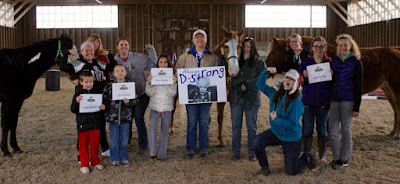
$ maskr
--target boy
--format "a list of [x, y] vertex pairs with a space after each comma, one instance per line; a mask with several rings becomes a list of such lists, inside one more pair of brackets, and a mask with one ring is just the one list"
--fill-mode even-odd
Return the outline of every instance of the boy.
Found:
[[[77, 127], [78, 133], [78, 149], [80, 157], [80, 171], [85, 174], [90, 174], [89, 163], [89, 153], [90, 155], [90, 160], [92, 165], [99, 170], [103, 170], [105, 168], [100, 164], [100, 160], [98, 155], [100, 138], [100, 129], [101, 114], [100, 112], [86, 113], [79, 113], [79, 107], [80, 103], [83, 97], [81, 94], [92, 94], [100, 92], [93, 87], [93, 74], [89, 71], [82, 71], [79, 76], [80, 83], [81, 85], [75, 87], [75, 93], [72, 99], [71, 111], [76, 114]], [[98, 107], [102, 110], [106, 109], [105, 108], [104, 103]]]

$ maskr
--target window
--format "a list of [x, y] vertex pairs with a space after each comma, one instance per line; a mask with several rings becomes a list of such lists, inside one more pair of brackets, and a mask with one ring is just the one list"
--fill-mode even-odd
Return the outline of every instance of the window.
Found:
[[309, 5], [303, 6], [288, 6], [266, 5], [245, 5], [245, 27], [273, 27], [277, 28], [292, 27], [302, 27], [325, 28], [326, 26], [326, 6], [313, 6]]
[[[12, 16], [14, 12], [14, 8], [13, 7], [12, 8], [10, 3], [6, 3], [3, 7], [3, 1], [0, 1], [1, 2], [2, 2], [0, 6], [1, 6], [0, 12], [0, 16], [2, 17], [0, 20], [0, 26], [13, 27], [14, 20], [14, 16]], [[8, 13], [3, 16], [4, 12], [8, 11], [6, 10], [9, 10]]]
[[36, 11], [36, 24], [37, 28], [114, 28], [118, 27], [118, 6], [37, 6]]
[[400, 18], [400, 4], [400, 0], [380, 0], [379, 2], [375, 0], [366, 0], [364, 1], [352, 2], [348, 4], [348, 12], [352, 18], [348, 18], [350, 26], [354, 26], [364, 24], [381, 21], [393, 19]]

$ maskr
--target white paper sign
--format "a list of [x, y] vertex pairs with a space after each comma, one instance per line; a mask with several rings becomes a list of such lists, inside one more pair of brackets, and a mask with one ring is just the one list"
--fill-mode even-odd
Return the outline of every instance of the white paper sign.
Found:
[[102, 94], [82, 94], [82, 98], [83, 97], [79, 104], [79, 111], [80, 113], [84, 113], [99, 112], [100, 110], [99, 106], [102, 104]]
[[172, 84], [173, 84], [173, 69], [171, 68], [151, 68], [151, 72], [152, 78], [151, 84], [154, 85]]
[[316, 64], [307, 66], [308, 78], [308, 80], [310, 84], [320, 82], [327, 81], [331, 81], [332, 79], [332, 77], [330, 65], [327, 61], [326, 63]]
[[135, 82], [126, 82], [122, 83], [112, 83], [112, 100], [121, 100], [125, 98], [129, 99], [133, 99], [136, 98], [135, 89]]
[[226, 74], [225, 67], [214, 67], [192, 68], [177, 69], [178, 83], [178, 93], [180, 105], [181, 104], [210, 103], [215, 102], [226, 102], [227, 98], [226, 83]]

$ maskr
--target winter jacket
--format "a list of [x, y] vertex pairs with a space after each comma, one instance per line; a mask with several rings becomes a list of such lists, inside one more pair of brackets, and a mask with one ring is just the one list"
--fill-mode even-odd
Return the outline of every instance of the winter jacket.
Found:
[[210, 50], [206, 47], [206, 50], [204, 51], [204, 55], [200, 61], [200, 63], [198, 60], [196, 56], [196, 52], [195, 47], [193, 47], [187, 52], [182, 54], [178, 59], [175, 66], [176, 69], [183, 68], [189, 68], [208, 67], [213, 67], [218, 65], [218, 58], [216, 55], [212, 54]]
[[[260, 73], [265, 70], [265, 66], [263, 60], [255, 59], [254, 63], [250, 65], [250, 57], [244, 63], [239, 72], [237, 76], [231, 78], [231, 82], [228, 95], [228, 101], [231, 103], [237, 103], [241, 105], [260, 105], [260, 93], [256, 86], [256, 82]], [[246, 90], [242, 92], [241, 87], [243, 83], [246, 87]]]
[[332, 81], [332, 100], [337, 102], [346, 101], [354, 102], [353, 112], [359, 112], [359, 108], [361, 104], [362, 87], [363, 77], [363, 73], [362, 64], [355, 56], [351, 55], [342, 61], [342, 59], [338, 57], [335, 58], [332, 63], [333, 76]]
[[310, 53], [310, 50], [307, 48], [305, 46], [299, 55], [300, 56], [295, 56], [295, 54], [293, 50], [291, 48], [288, 52], [289, 58], [287, 58], [287, 62], [284, 63], [288, 63], [283, 66], [282, 70], [279, 70], [276, 72], [280, 73], [290, 71], [288, 70], [293, 69], [298, 70], [298, 68], [303, 60], [304, 60], [309, 57]]
[[[103, 100], [106, 107], [106, 111], [105, 114], [107, 121], [107, 122], [119, 124], [124, 123], [131, 123], [132, 121], [132, 107], [134, 104], [134, 100], [132, 99], [129, 100], [128, 104], [126, 104], [121, 100], [112, 100], [112, 83], [108, 83], [104, 89], [103, 94]], [[114, 84], [117, 81], [113, 81]], [[128, 82], [127, 80], [124, 82]]]
[[[308, 77], [304, 77], [303, 75], [303, 71], [307, 70], [307, 66], [313, 65], [316, 64], [315, 60], [311, 57], [306, 58], [308, 59], [303, 60], [303, 61], [299, 67], [298, 71], [300, 74], [304, 79], [304, 83], [302, 93], [302, 97], [303, 95], [302, 101], [305, 106], [312, 107], [320, 107], [322, 106], [329, 107], [329, 106], [331, 99], [331, 81], [327, 81], [310, 84], [308, 80]], [[322, 63], [327, 63], [325, 62], [331, 63], [331, 59], [328, 57], [324, 57]]]
[[269, 115], [269, 120], [271, 127], [272, 132], [282, 141], [288, 142], [292, 142], [299, 141], [302, 136], [302, 129], [300, 125], [300, 119], [303, 114], [304, 110], [304, 106], [301, 100], [301, 94], [294, 100], [284, 110], [284, 105], [285, 99], [288, 93], [287, 93], [281, 98], [276, 107], [273, 101], [274, 97], [277, 92], [273, 87], [266, 85], [266, 80], [268, 76], [268, 73], [265, 69], [260, 75], [256, 83], [257, 88], [262, 92], [268, 96], [270, 100], [270, 112], [276, 111], [277, 116], [273, 121]]
[[171, 111], [174, 110], [174, 98], [177, 94], [177, 84], [163, 85], [152, 85], [147, 82], [146, 89], [146, 93], [150, 98], [149, 105], [150, 109], [159, 112]]
[[130, 81], [135, 83], [136, 96], [138, 97], [144, 94], [145, 94], [145, 92], [147, 77], [145, 73], [149, 73], [151, 68], [152, 68], [156, 67], [157, 59], [157, 57], [155, 49], [153, 46], [149, 46], [148, 48], [147, 46], [147, 52], [149, 56], [144, 55], [139, 53], [135, 53], [130, 51], [128, 54], [128, 59], [129, 60], [125, 61], [121, 58], [119, 54], [116, 54], [115, 57], [114, 57], [118, 64], [121, 64], [125, 66], [128, 72], [126, 78]]
[[97, 88], [94, 88], [90, 90], [86, 90], [81, 86], [76, 86], [75, 89], [75, 93], [72, 99], [72, 103], [70, 108], [72, 112], [76, 114], [77, 129], [79, 133], [80, 132], [101, 128], [100, 127], [100, 123], [102, 118], [100, 112], [86, 113], [79, 113], [79, 104], [76, 100], [76, 97], [82, 94], [101, 94], [101, 90]]

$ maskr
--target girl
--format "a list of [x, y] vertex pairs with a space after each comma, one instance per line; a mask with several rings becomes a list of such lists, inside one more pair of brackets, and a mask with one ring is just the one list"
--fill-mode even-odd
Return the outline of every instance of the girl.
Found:
[[257, 88], [270, 98], [270, 116], [269, 120], [271, 128], [256, 136], [253, 146], [254, 146], [255, 153], [260, 165], [262, 168], [260, 174], [267, 176], [271, 173], [269, 167], [265, 149], [267, 146], [274, 145], [282, 145], [284, 157], [285, 171], [288, 175], [296, 175], [302, 172], [306, 166], [310, 169], [315, 168], [315, 162], [313, 156], [309, 153], [305, 153], [299, 158], [301, 147], [301, 127], [299, 121], [304, 111], [304, 107], [301, 101], [301, 95], [298, 88], [300, 86], [298, 81], [300, 77], [297, 71], [292, 69], [285, 74], [285, 78], [282, 85], [273, 87], [266, 85], [266, 81], [269, 71], [275, 72], [273, 68], [268, 68], [268, 71], [266, 70], [261, 73], [256, 84]]
[[247, 38], [242, 42], [243, 48], [240, 57], [239, 63], [240, 71], [238, 75], [232, 78], [231, 86], [229, 90], [228, 99], [231, 108], [232, 132], [232, 146], [233, 160], [240, 160], [241, 140], [241, 134], [243, 119], [243, 114], [245, 113], [247, 127], [248, 157], [250, 161], [255, 161], [256, 159], [254, 152], [252, 149], [252, 144], [256, 135], [257, 125], [257, 116], [260, 105], [260, 93], [255, 84], [261, 72], [265, 70], [264, 63], [259, 58], [255, 43], [252, 38]]
[[[348, 166], [348, 162], [352, 156], [352, 147], [353, 145], [351, 131], [352, 118], [358, 116], [361, 102], [362, 88], [362, 78], [363, 74], [361, 61], [359, 61], [360, 53], [358, 46], [351, 36], [347, 34], [341, 34], [336, 38], [337, 48], [337, 57], [332, 62], [333, 77], [332, 82], [332, 100], [330, 104], [329, 129], [329, 136], [331, 145], [333, 160], [330, 164], [334, 170]], [[339, 133], [341, 133], [342, 141], [339, 137]]]
[[312, 142], [313, 138], [312, 138], [314, 127], [314, 121], [316, 120], [315, 124], [316, 124], [318, 136], [318, 140], [319, 158], [322, 161], [326, 161], [325, 156], [326, 148], [327, 130], [327, 126], [329, 111], [331, 81], [327, 81], [316, 83], [310, 84], [308, 80], [308, 75], [307, 66], [316, 64], [325, 63], [330, 63], [331, 59], [325, 55], [327, 46], [326, 40], [322, 37], [316, 37], [311, 43], [313, 56], [306, 59], [302, 62], [299, 68], [299, 73], [303, 76], [304, 80], [304, 84], [302, 94], [303, 96], [302, 101], [305, 106], [305, 110], [303, 116], [303, 148], [304, 152], [311, 152]]
[[291, 62], [289, 62], [290, 64], [285, 66], [283, 70], [284, 71], [288, 71], [289, 69], [293, 69], [298, 70], [298, 68], [303, 60], [307, 58], [308, 57], [310, 53], [309, 49], [304, 48], [302, 44], [303, 44], [301, 36], [298, 34], [293, 34], [289, 36], [287, 40], [287, 43], [290, 47], [289, 51], [288, 51], [290, 56], [294, 56], [291, 58], [289, 58]]
[[[152, 85], [151, 82], [152, 77], [150, 74], [146, 87], [146, 93], [150, 98], [149, 106], [151, 110], [150, 115], [150, 129], [149, 144], [151, 161], [160, 160], [165, 160], [167, 157], [168, 131], [170, 126], [171, 121], [172, 111], [174, 108], [174, 98], [177, 93], [177, 85], [176, 83], [177, 79], [175, 74], [173, 78], [174, 84], [168, 85]], [[172, 65], [167, 55], [162, 54], [159, 58], [157, 63], [157, 67], [162, 68], [172, 68]], [[157, 130], [158, 122], [161, 117], [161, 133], [160, 144], [157, 149]]]

